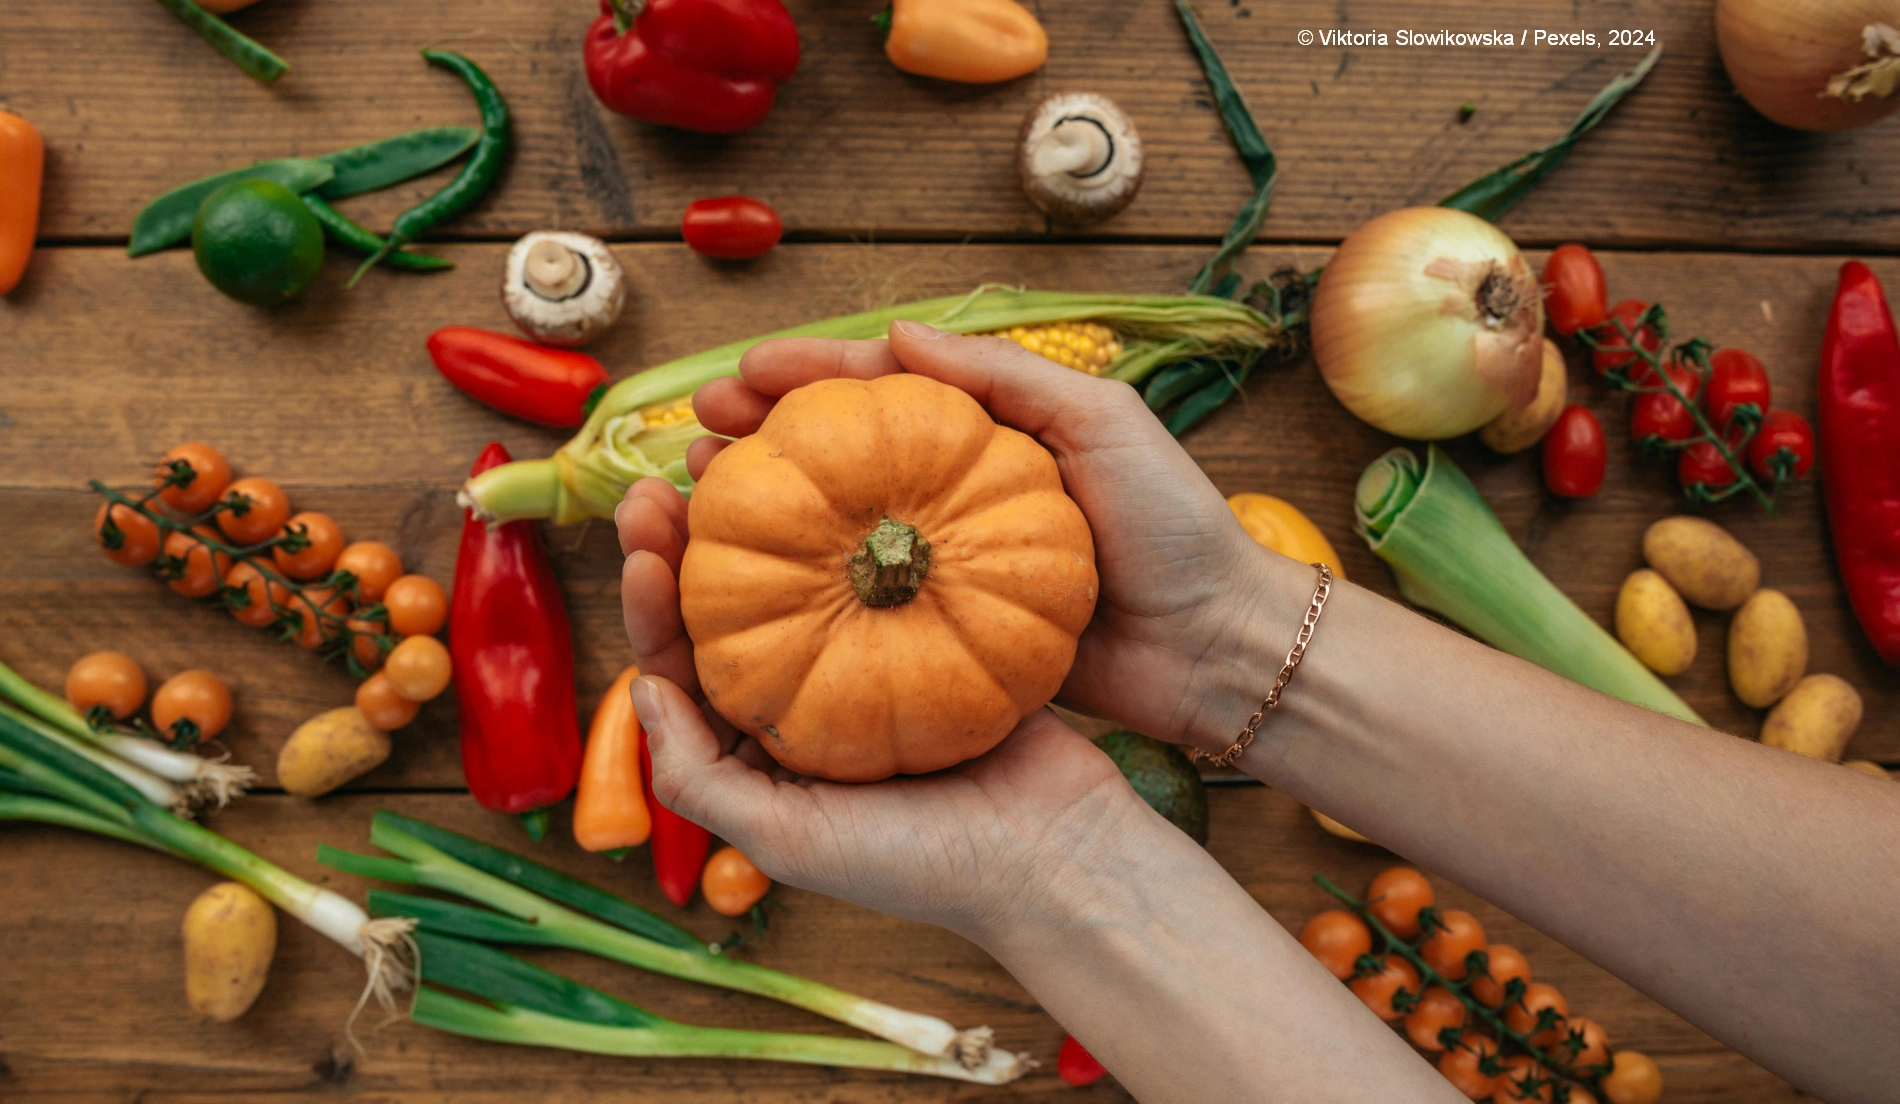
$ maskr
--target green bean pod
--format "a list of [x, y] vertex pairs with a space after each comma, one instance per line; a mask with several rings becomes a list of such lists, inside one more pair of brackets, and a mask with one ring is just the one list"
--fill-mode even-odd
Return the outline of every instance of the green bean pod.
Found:
[[251, 77], [266, 83], [274, 82], [290, 69], [289, 64], [271, 51], [233, 28], [218, 17], [189, 0], [158, 0], [159, 4], [197, 33]]
[[[301, 197], [305, 205], [315, 216], [329, 238], [338, 244], [363, 254], [377, 254], [387, 244], [384, 239], [352, 221], [319, 196], [307, 193]], [[453, 262], [440, 257], [397, 249], [388, 252], [384, 259], [394, 267], [418, 271], [439, 271], [454, 268]]]

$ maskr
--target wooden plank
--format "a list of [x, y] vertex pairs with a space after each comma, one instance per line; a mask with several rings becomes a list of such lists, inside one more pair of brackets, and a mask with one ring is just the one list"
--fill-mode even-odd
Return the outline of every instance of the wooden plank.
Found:
[[[212, 439], [246, 471], [283, 480], [299, 507], [330, 511], [352, 536], [390, 539], [416, 568], [448, 584], [460, 522], [451, 494], [484, 441], [502, 439], [519, 455], [546, 454], [562, 435], [508, 420], [457, 395], [430, 367], [421, 341], [438, 324], [507, 325], [490, 291], [501, 246], [453, 246], [460, 268], [440, 277], [383, 276], [346, 295], [339, 260], [302, 302], [269, 314], [227, 302], [202, 284], [182, 254], [128, 262], [108, 248], [47, 250], [33, 293], [0, 306], [16, 365], [0, 404], [0, 509], [14, 536], [0, 552], [0, 657], [50, 687], [79, 654], [110, 646], [140, 657], [155, 676], [204, 665], [232, 680], [240, 703], [227, 745], [268, 776], [278, 748], [301, 719], [350, 699], [349, 677], [100, 557], [88, 547], [89, 477], [134, 484], [151, 459], [179, 440]], [[1184, 247], [786, 246], [752, 267], [711, 266], [674, 244], [621, 247], [634, 287], [629, 317], [598, 349], [617, 374], [759, 331], [902, 298], [951, 293], [990, 279], [1087, 290], [1163, 291], [1183, 285], [1201, 251]], [[1389, 573], [1351, 533], [1351, 491], [1363, 466], [1396, 443], [1347, 416], [1307, 361], [1259, 373], [1245, 395], [1188, 437], [1186, 444], [1223, 492], [1272, 491], [1306, 509], [1340, 548], [1353, 579], [1393, 595]], [[1542, 492], [1534, 453], [1504, 460], [1458, 445], [1458, 457], [1538, 564], [1591, 615], [1607, 625], [1621, 579], [1638, 564], [1640, 534], [1651, 521], [1682, 508], [1668, 474], [1627, 450], [1626, 399], [1588, 380], [1582, 364], [1573, 367], [1573, 398], [1600, 412], [1614, 456], [1604, 492], [1587, 502], [1560, 502]], [[1813, 417], [1812, 372], [1837, 262], [1825, 258], [1612, 254], [1603, 258], [1615, 293], [1663, 297], [1680, 331], [1754, 349], [1770, 367], [1780, 402]], [[1740, 501], [1712, 511], [1764, 560], [1764, 584], [1787, 590], [1808, 619], [1814, 670], [1843, 674], [1867, 696], [1867, 717], [1849, 755], [1900, 761], [1900, 679], [1867, 648], [1838, 589], [1815, 483], [1792, 486], [1776, 519]], [[551, 540], [577, 628], [582, 706], [589, 709], [627, 658], [619, 625], [617, 548], [605, 525], [556, 530]], [[362, 786], [439, 789], [461, 786], [453, 703], [442, 699], [397, 738], [397, 753]], [[1761, 717], [1728, 694], [1722, 658], [1726, 616], [1698, 613], [1701, 654], [1676, 686], [1715, 726], [1751, 737]], [[1323, 249], [1258, 249], [1247, 265], [1255, 274], [1324, 262]], [[101, 327], [90, 312], [108, 301], [128, 324]], [[1900, 280], [1900, 262], [1881, 263], [1883, 277]]]
[[[549, 225], [639, 237], [673, 234], [686, 202], [738, 190], [772, 201], [795, 234], [860, 238], [1045, 235], [1049, 227], [1022, 196], [1012, 163], [1017, 127], [1030, 106], [1049, 92], [1088, 89], [1111, 95], [1135, 118], [1150, 151], [1144, 193], [1130, 210], [1092, 232], [1113, 236], [1218, 236], [1249, 190], [1168, 3], [1038, 2], [1053, 47], [1044, 71], [999, 87], [957, 86], [896, 73], [866, 19], [878, 5], [792, 0], [805, 60], [764, 125], [728, 140], [659, 130], [603, 111], [580, 69], [580, 39], [599, 8], [591, 2], [268, 0], [232, 21], [294, 63], [277, 88], [252, 83], [155, 5], [11, 4], [0, 44], [0, 96], [46, 131], [50, 158], [42, 232], [48, 239], [123, 239], [141, 204], [177, 183], [255, 159], [314, 154], [423, 125], [474, 121], [466, 90], [416, 59], [415, 46], [447, 43], [479, 60], [509, 96], [519, 143], [500, 192], [453, 228], [455, 236], [509, 237]], [[1647, 85], [1506, 224], [1525, 241], [1881, 251], [1900, 245], [1900, 216], [1875, 169], [1900, 155], [1900, 129], [1891, 124], [1837, 136], [1800, 136], [1765, 123], [1733, 95], [1715, 54], [1708, 5], [1653, 0], [1580, 0], [1558, 14], [1541, 0], [1442, 0], [1426, 15], [1405, 0], [1234, 0], [1204, 6], [1207, 27], [1281, 155], [1283, 171], [1268, 234], [1276, 240], [1331, 241], [1390, 207], [1433, 202], [1474, 177], [1556, 137], [1600, 86], [1643, 54], [1642, 48], [1405, 48], [1299, 46], [1298, 31], [1592, 29], [1652, 30], [1668, 51]], [[375, 226], [441, 183], [445, 174], [344, 205]], [[1469, 100], [1478, 112], [1460, 125], [1458, 107]]]
[[[616, 1059], [473, 1042], [399, 1022], [377, 1032], [373, 1010], [357, 1024], [367, 1052], [354, 1058], [342, 1033], [362, 975], [355, 960], [293, 921], [284, 921], [271, 981], [252, 1011], [232, 1025], [195, 1025], [184, 1008], [177, 925], [185, 907], [215, 876], [124, 845], [36, 826], [7, 826], [0, 854], [0, 883], [17, 887], [0, 919], [0, 992], [31, 997], [0, 1002], [0, 1094], [10, 1101], [292, 1102], [320, 1093], [409, 1104], [496, 1104], [525, 1097], [589, 1098], [637, 1086], [670, 1100], [882, 1104], [893, 1101], [1126, 1100], [1112, 1083], [1073, 1093], [1056, 1081], [1052, 1062], [1062, 1031], [1019, 985], [975, 947], [940, 929], [890, 918], [813, 894], [784, 889], [772, 928], [747, 955], [753, 960], [966, 1024], [989, 1023], [1001, 1045], [1038, 1055], [1045, 1066], [1008, 1089], [983, 1089], [921, 1079], [761, 1063]], [[1795, 1092], [1559, 945], [1471, 895], [1441, 883], [1444, 902], [1475, 911], [1493, 937], [1524, 949], [1538, 974], [1567, 992], [1574, 1008], [1602, 1021], [1615, 1044], [1643, 1049], [1662, 1063], [1674, 1102], [1754, 1104], [1795, 1099]], [[1274, 916], [1294, 931], [1328, 901], [1307, 877], [1324, 871], [1351, 888], [1363, 885], [1390, 856], [1321, 834], [1293, 801], [1258, 787], [1214, 791], [1211, 851]], [[219, 830], [304, 877], [320, 875], [311, 858], [320, 841], [366, 851], [370, 810], [390, 807], [519, 849], [527, 846], [517, 827], [456, 795], [351, 795], [310, 803], [282, 797], [255, 796], [216, 818]], [[644, 974], [573, 953], [531, 957], [681, 1021], [766, 1030], [833, 1031], [836, 1025], [768, 1001]], [[642, 854], [618, 866], [580, 852], [557, 830], [533, 854], [667, 912]], [[683, 921], [710, 939], [728, 932], [730, 924], [697, 902]], [[360, 899], [364, 882], [335, 874], [328, 885]]]

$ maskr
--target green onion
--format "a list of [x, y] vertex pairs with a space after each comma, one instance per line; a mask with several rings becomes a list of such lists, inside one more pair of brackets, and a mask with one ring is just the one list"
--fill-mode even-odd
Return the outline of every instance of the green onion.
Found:
[[1358, 483], [1355, 506], [1360, 536], [1392, 567], [1402, 595], [1411, 603], [1442, 614], [1491, 645], [1585, 685], [1637, 705], [1699, 724], [1704, 722], [1683, 701], [1551, 583], [1521, 551], [1463, 472], [1434, 444], [1423, 471], [1411, 450], [1400, 448], [1387, 453], [1367, 468]]
[[135, 789], [147, 800], [181, 815], [188, 815], [193, 804], [179, 788], [133, 764], [108, 754], [89, 744], [81, 742], [45, 724], [37, 718], [0, 701], [0, 715], [34, 731], [44, 738], [89, 761]]
[[621, 1056], [711, 1057], [770, 1060], [923, 1074], [985, 1084], [1009, 1083], [1026, 1071], [1028, 1062], [997, 1049], [981, 1067], [971, 1070], [946, 1057], [925, 1055], [888, 1042], [823, 1036], [696, 1027], [666, 1020], [636, 1006], [480, 944], [426, 931], [417, 934], [423, 980], [493, 1001], [493, 1008], [428, 988], [420, 989], [409, 1013], [413, 1022], [463, 1035], [495, 1041]]
[[741, 355], [763, 340], [799, 336], [856, 339], [883, 338], [894, 320], [915, 320], [952, 333], [975, 334], [1063, 321], [1096, 321], [1114, 329], [1125, 350], [1102, 374], [1134, 385], [1169, 363], [1201, 357], [1247, 362], [1286, 341], [1283, 332], [1250, 306], [1213, 296], [1136, 296], [1024, 291], [985, 286], [964, 295], [920, 301], [816, 322], [735, 342], [662, 365], [619, 381], [602, 398], [577, 435], [552, 458], [503, 464], [467, 483], [458, 501], [495, 523], [531, 517], [570, 523], [590, 517], [609, 518], [629, 485], [644, 477], [665, 477], [686, 493], [692, 486], [684, 465], [687, 445], [706, 434], [685, 403], [702, 383], [737, 373]]

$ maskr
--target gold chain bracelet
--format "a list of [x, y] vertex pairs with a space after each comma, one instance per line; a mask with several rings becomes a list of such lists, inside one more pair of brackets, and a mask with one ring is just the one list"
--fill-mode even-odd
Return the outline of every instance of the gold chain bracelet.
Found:
[[1231, 767], [1255, 740], [1259, 728], [1268, 712], [1275, 708], [1303, 658], [1318, 620], [1329, 597], [1333, 579], [1332, 571], [1324, 564], [1313, 564], [1318, 573], [1317, 586], [1295, 641], [1288, 653], [1277, 678], [1258, 709], [1253, 714], [1235, 741], [1223, 751], [1212, 755], [1199, 749], [1191, 749], [1189, 757], [1193, 761], [1206, 761], [1220, 767]]

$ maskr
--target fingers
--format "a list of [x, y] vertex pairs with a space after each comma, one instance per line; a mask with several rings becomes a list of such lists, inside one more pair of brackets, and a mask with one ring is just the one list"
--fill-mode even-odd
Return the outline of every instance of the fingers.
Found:
[[689, 444], [686, 456], [688, 471], [691, 478], [696, 481], [701, 479], [714, 456], [715, 456], [732, 442], [716, 437], [703, 437], [693, 441]]
[[776, 398], [808, 383], [831, 378], [868, 379], [903, 371], [886, 341], [855, 341], [815, 338], [782, 338], [762, 342], [746, 352], [740, 361], [740, 372], [745, 384], [758, 393]]
[[[685, 545], [683, 518], [677, 519], [671, 516], [655, 495], [643, 494], [637, 485], [630, 489], [615, 510], [615, 524], [623, 556], [639, 552], [650, 552], [660, 557], [671, 571], [677, 574]], [[660, 483], [673, 499], [680, 500], [678, 492], [664, 480], [642, 480], [642, 483]]]
[[696, 694], [698, 687], [691, 642], [684, 629], [675, 573], [659, 555], [645, 550], [635, 550], [623, 563], [621, 591], [626, 633], [641, 672], [668, 679]]
[[636, 713], [647, 734], [655, 796], [670, 809], [747, 850], [781, 793], [771, 779], [736, 756], [723, 753], [719, 738], [683, 690], [666, 679], [644, 676], [633, 681], [631, 691]]
[[775, 398], [756, 390], [740, 377], [721, 377], [701, 385], [693, 395], [693, 407], [700, 424], [713, 433], [728, 437], [746, 436], [756, 431], [773, 405]]

